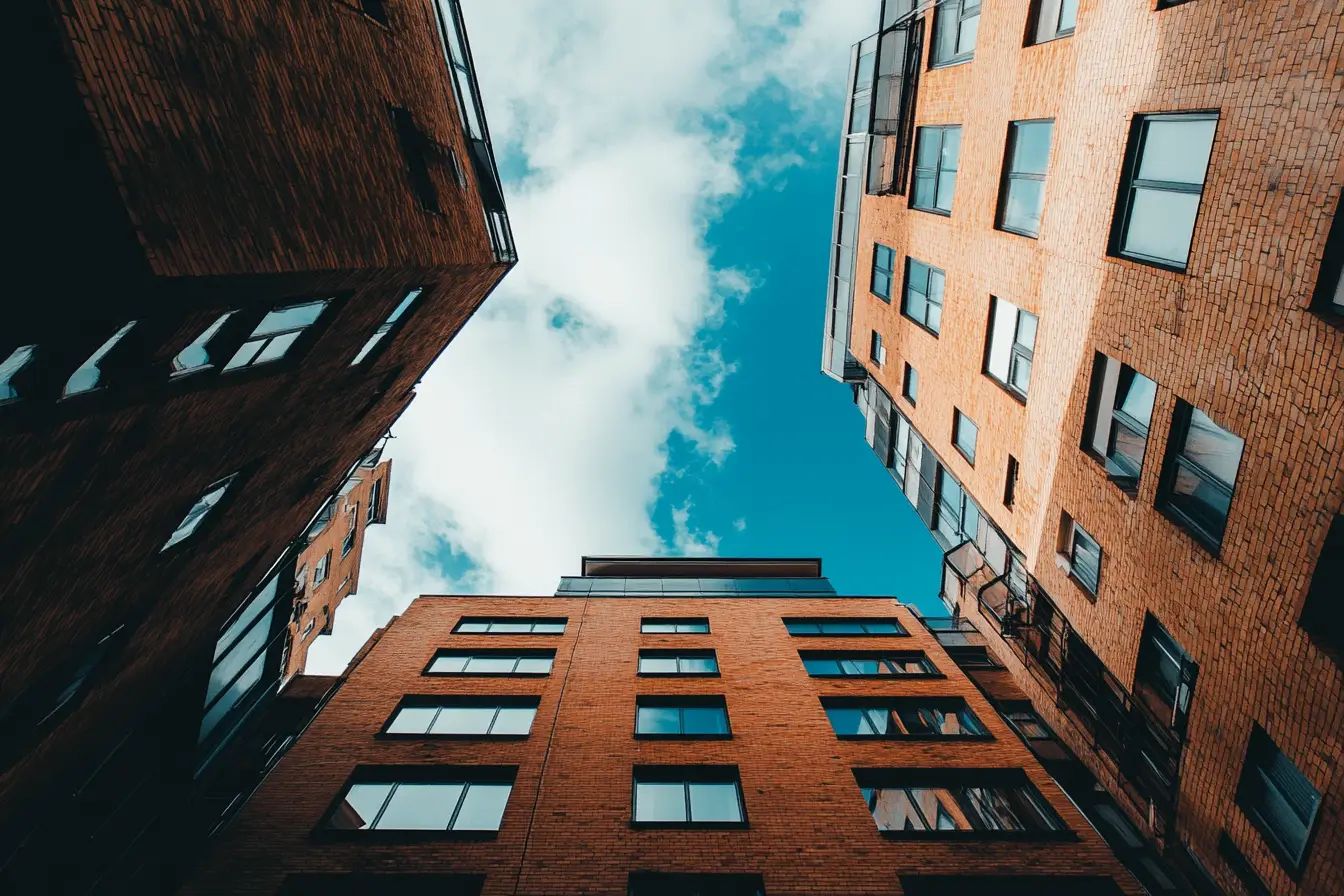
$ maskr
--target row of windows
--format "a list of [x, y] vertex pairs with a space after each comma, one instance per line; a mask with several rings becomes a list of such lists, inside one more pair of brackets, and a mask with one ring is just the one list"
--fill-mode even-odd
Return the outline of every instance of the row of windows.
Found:
[[[833, 617], [829, 618], [786, 618], [782, 620], [790, 634], [796, 636], [822, 635], [831, 636], [872, 635], [903, 636], [907, 633], [897, 620], [889, 618]], [[567, 618], [555, 617], [537, 618], [521, 617], [486, 618], [481, 617], [463, 617], [451, 631], [462, 634], [536, 634], [559, 635], [564, 633], [567, 623]], [[639, 628], [642, 633], [669, 634], [710, 633], [709, 619], [703, 617], [670, 618], [665, 617], [643, 617]]]
[[[851, 677], [936, 676], [941, 674], [925, 654], [918, 651], [800, 651], [799, 655], [810, 677]], [[425, 675], [489, 675], [546, 676], [552, 671], [555, 651], [465, 650], [444, 649], [438, 652], [426, 668]], [[665, 650], [641, 649], [638, 655], [638, 671], [640, 675], [718, 676], [719, 670], [715, 650]]]

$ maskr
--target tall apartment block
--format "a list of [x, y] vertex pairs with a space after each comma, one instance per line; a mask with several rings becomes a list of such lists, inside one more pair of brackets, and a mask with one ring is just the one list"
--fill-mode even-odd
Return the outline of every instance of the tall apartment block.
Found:
[[942, 592], [950, 632], [980, 639], [1119, 810], [1097, 820], [1112, 842], [1148, 842], [1163, 855], [1144, 883], [1155, 891], [1344, 893], [1344, 522], [1344, 285], [1344, 215], [1344, 31], [1338, 2], [1110, 0], [951, 0], [937, 5], [885, 0], [879, 33], [855, 46], [845, 113], [822, 369], [850, 386], [866, 420], [868, 442], [946, 553]]
[[752, 896], [788, 894], [1094, 894], [1142, 892], [1024, 742], [918, 616], [892, 598], [836, 596], [816, 559], [591, 558], [550, 597], [422, 596], [371, 641], [307, 729], [221, 834], [183, 894], [594, 894]]
[[148, 892], [186, 830], [186, 801], [209, 791], [214, 769], [284, 675], [287, 625], [294, 617], [296, 556], [324, 500], [348, 481], [412, 399], [416, 382], [510, 268], [515, 254], [460, 10], [455, 0], [186, 0], [172, 3], [21, 0], [6, 11], [6, 52], [25, 78], [14, 98], [9, 235], [12, 281], [0, 337], [0, 664], [0, 891], [18, 893]]

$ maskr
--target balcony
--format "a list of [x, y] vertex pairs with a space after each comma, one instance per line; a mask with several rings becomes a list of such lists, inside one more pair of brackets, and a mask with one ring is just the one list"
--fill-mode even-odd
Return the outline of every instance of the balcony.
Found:
[[913, 124], [923, 46], [924, 20], [913, 0], [884, 0], [875, 66], [868, 158], [866, 192], [872, 195], [904, 194], [913, 135]]

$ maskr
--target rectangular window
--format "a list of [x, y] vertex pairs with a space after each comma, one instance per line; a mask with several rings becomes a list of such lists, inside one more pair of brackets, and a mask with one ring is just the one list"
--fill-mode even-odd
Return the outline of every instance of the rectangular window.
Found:
[[553, 665], [554, 651], [498, 651], [490, 650], [458, 651], [440, 650], [424, 673], [434, 675], [549, 675]]
[[370, 490], [366, 521], [371, 523], [376, 522], [380, 509], [382, 483], [382, 479], [376, 479], [372, 484]]
[[1181, 113], [1137, 116], [1132, 125], [1129, 148], [1117, 204], [1111, 244], [1111, 254], [1182, 271], [1187, 264], [1218, 119], [1217, 113]]
[[416, 124], [412, 113], [407, 109], [389, 104], [388, 108], [394, 130], [410, 181], [412, 191], [421, 208], [437, 214], [441, 211], [436, 188], [430, 170], [428, 156], [438, 151], [433, 142]]
[[1018, 461], [1011, 455], [1008, 456], [1003, 502], [1004, 506], [1011, 510], [1015, 503], [1015, 494], [1019, 471]]
[[317, 301], [281, 307], [268, 312], [224, 367], [224, 371], [256, 366], [281, 360], [287, 354], [303, 333], [317, 321], [328, 304], [326, 300]]
[[1184, 528], [1199, 542], [1212, 552], [1218, 552], [1225, 531], [1244, 445], [1241, 438], [1217, 425], [1200, 409], [1183, 401], [1177, 401], [1168, 449], [1156, 498], [1156, 506]]
[[935, 68], [971, 60], [975, 49], [981, 6], [980, 0], [940, 0], [935, 12], [933, 45], [931, 53], [931, 67]]
[[714, 650], [691, 651], [640, 650], [638, 661], [638, 670], [640, 675], [682, 675], [717, 676], [719, 671]]
[[904, 367], [904, 372], [902, 390], [903, 395], [909, 403], [913, 406], [917, 404], [918, 381], [918, 375], [916, 370], [907, 362]]
[[237, 312], [229, 311], [220, 315], [199, 335], [176, 355], [171, 362], [172, 372], [169, 376], [176, 377], [183, 376], [211, 368], [222, 359], [217, 357], [212, 363], [212, 343], [226, 323]]
[[963, 670], [970, 669], [1000, 669], [1004, 667], [994, 659], [986, 647], [981, 645], [947, 645], [944, 649], [956, 665]]
[[1344, 593], [1344, 515], [1337, 514], [1329, 527], [1317, 561], [1299, 620], [1299, 624], [1318, 647], [1332, 657], [1337, 664], [1344, 665], [1344, 601], [1338, 597]]
[[308, 636], [312, 633], [315, 628], [316, 621], [315, 618], [309, 618], [301, 634], [301, 640], [307, 640]]
[[710, 632], [709, 620], [703, 617], [693, 618], [646, 618], [641, 619], [641, 633], [673, 634], [697, 633], [706, 634]]
[[892, 284], [894, 277], [894, 253], [892, 249], [877, 243], [874, 249], [874, 256], [871, 283], [871, 292], [877, 297], [885, 301], [890, 302]]
[[1098, 544], [1078, 522], [1065, 513], [1061, 515], [1060, 540], [1060, 551], [1066, 558], [1068, 562], [1069, 575], [1085, 589], [1090, 597], [1095, 598], [1098, 592], [1102, 552]]
[[[1340, 197], [1326, 241], [1312, 304], [1314, 309], [1328, 320], [1337, 323], [1344, 321], [1344, 213], [1344, 197]], [[4, 400], [0, 389], [0, 401]]]
[[841, 738], [870, 738], [987, 739], [991, 737], [978, 718], [962, 698], [822, 698], [823, 708], [837, 736]]
[[196, 500], [160, 550], [165, 551], [189, 538], [202, 524], [216, 506], [222, 502], [239, 474], [234, 473], [209, 485]]
[[998, 297], [992, 297], [985, 355], [984, 373], [1025, 403], [1029, 387], [1038, 322], [1037, 317]]
[[828, 618], [787, 618], [783, 620], [790, 636], [846, 636], [865, 635], [894, 636], [907, 635], [906, 631], [895, 618], [844, 618], [830, 617]]
[[1108, 478], [1123, 490], [1132, 495], [1137, 494], [1146, 448], [1155, 398], [1156, 384], [1130, 367], [1097, 351], [1094, 357], [1087, 415], [1085, 419], [1082, 448], [1105, 468]]
[[1191, 657], [1150, 611], [1145, 617], [1135, 673], [1135, 694], [1158, 719], [1179, 732], [1184, 732], [1197, 669]]
[[389, 338], [389, 336], [406, 315], [408, 310], [416, 301], [423, 292], [423, 288], [416, 287], [407, 291], [401, 300], [386, 320], [378, 326], [374, 333], [361, 348], [351, 362], [351, 366], [357, 365], [374, 355], [375, 351], [383, 341]]
[[329, 574], [332, 557], [332, 551], [329, 550], [316, 561], [314, 568], [313, 584], [315, 588], [320, 585], [328, 578]]
[[539, 701], [536, 697], [405, 697], [385, 726], [383, 733], [389, 735], [422, 736], [519, 737], [529, 735]]
[[722, 696], [638, 696], [636, 710], [636, 736], [650, 738], [725, 738], [731, 735], [725, 701]]
[[1005, 706], [1003, 714], [1009, 724], [1027, 740], [1052, 740], [1053, 736], [1049, 728], [1034, 710], [1029, 707], [1011, 708]]
[[1321, 793], [1281, 751], [1270, 737], [1259, 725], [1255, 725], [1251, 734], [1236, 799], [1238, 805], [1265, 839], [1276, 857], [1290, 873], [1297, 874], [1305, 862], [1308, 841], [1321, 801]]
[[939, 674], [931, 661], [922, 652], [878, 652], [866, 651], [844, 652], [800, 651], [800, 657], [810, 677], [862, 677], [931, 676]]
[[638, 767], [634, 769], [633, 802], [633, 821], [641, 826], [743, 827], [746, 821], [742, 800], [738, 771], [735, 766]]
[[945, 272], [912, 258], [907, 258], [906, 273], [906, 286], [901, 313], [937, 336], [940, 330], [945, 280]]
[[1000, 190], [997, 228], [1033, 238], [1039, 235], [1048, 161], [1053, 125], [1053, 120], [1013, 122], [1009, 124], [1005, 163]]
[[[343, 540], [341, 554], [342, 558], [346, 557], [350, 553], [354, 546], [358, 529], [357, 528], [357, 523], [354, 523], [347, 533]], [[354, 519], [357, 519], [357, 515]]]
[[953, 442], [957, 449], [969, 463], [974, 464], [978, 429], [976, 425], [964, 414], [960, 410], [954, 409], [954, 419]]
[[565, 633], [567, 618], [549, 618], [511, 617], [495, 618], [463, 617], [453, 629], [453, 633], [494, 634], [536, 634], [557, 635]]
[[951, 214], [958, 164], [961, 126], [922, 127], [917, 128], [915, 162], [911, 195], [911, 208], [947, 215]]
[[1067, 831], [1066, 825], [1021, 770], [940, 770], [928, 769], [866, 770], [854, 771], [864, 798], [879, 830], [896, 834], [925, 833], [952, 837], [957, 832], [1027, 836], [1046, 836]]
[[879, 368], [885, 365], [886, 353], [881, 334], [875, 330], [871, 331], [870, 348], [870, 360], [874, 362]]
[[1034, 11], [1034, 16], [1031, 23], [1028, 44], [1038, 44], [1074, 34], [1078, 9], [1078, 0], [1037, 0]]
[[[353, 831], [391, 831], [498, 832], [513, 785], [512, 775], [494, 770], [450, 769], [419, 766], [413, 767], [357, 771], [358, 780], [348, 786], [339, 804], [326, 820], [327, 830]], [[427, 779], [427, 774], [434, 774], [437, 779]]]

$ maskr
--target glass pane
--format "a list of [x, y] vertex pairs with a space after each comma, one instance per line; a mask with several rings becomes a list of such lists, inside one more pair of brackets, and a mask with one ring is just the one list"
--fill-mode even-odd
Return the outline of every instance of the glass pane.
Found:
[[875, 60], [876, 51], [861, 52], [856, 65], [855, 86], [856, 91], [868, 88], [871, 83]]
[[253, 661], [229, 686], [219, 697], [203, 718], [198, 738], [203, 741], [219, 723], [251, 690], [263, 677], [265, 669], [265, 653], [260, 653]]
[[1220, 427], [1198, 408], [1192, 408], [1190, 423], [1181, 453], [1198, 463], [1229, 488], [1234, 486], [1244, 444], [1242, 439]]
[[637, 732], [645, 734], [680, 734], [680, 711], [675, 707], [647, 706], [640, 706], [637, 710]]
[[875, 733], [867, 717], [865, 710], [857, 708], [827, 708], [825, 712], [834, 730], [837, 735], [871, 735]]
[[1034, 314], [1019, 310], [1018, 317], [1018, 326], [1016, 340], [1017, 344], [1028, 349], [1034, 349], [1038, 320]]
[[838, 660], [832, 659], [808, 658], [804, 660], [804, 665], [809, 674], [813, 676], [831, 676], [838, 675], [840, 671]]
[[305, 328], [317, 320], [326, 304], [325, 300], [276, 309], [267, 313], [251, 335], [255, 337], [277, 333], [288, 330]]
[[936, 722], [931, 710], [924, 708], [901, 708], [897, 713], [902, 726], [907, 734], [918, 735], [935, 733], [937, 729]]
[[508, 673], [514, 670], [516, 658], [505, 656], [473, 656], [469, 660], [464, 671], [472, 673]]
[[1215, 119], [1188, 120], [1152, 118], [1147, 121], [1141, 160], [1137, 176], [1141, 179], [1203, 184], [1216, 126]]
[[882, 788], [875, 791], [870, 798], [871, 811], [879, 829], [899, 831], [926, 830], [927, 824], [912, 799], [912, 795], [921, 793], [921, 791], [908, 791], [904, 788]]
[[962, 20], [956, 53], [961, 54], [972, 53], [975, 48], [978, 31], [979, 15]]
[[935, 207], [941, 210], [950, 212], [952, 207], [956, 176], [954, 172], [943, 172], [938, 179]]
[[694, 623], [678, 623], [675, 628], [678, 633], [709, 633], [709, 626], [707, 622], [696, 622]]
[[1101, 563], [1101, 551], [1097, 543], [1080, 531], [1075, 525], [1072, 563], [1074, 575], [1092, 590], [1096, 590], [1099, 579], [1099, 571]]
[[847, 675], [875, 675], [886, 671], [878, 659], [841, 659], [840, 664], [841, 670]]
[[677, 657], [640, 657], [639, 662], [639, 671], [647, 673], [677, 673]]
[[1044, 193], [1044, 182], [1032, 179], [1010, 178], [1003, 215], [1003, 226], [1031, 234], [1039, 233]]
[[473, 622], [461, 622], [456, 629], [460, 633], [484, 633], [490, 631], [490, 623], [483, 621], [477, 621]]
[[832, 621], [821, 624], [822, 633], [832, 635], [851, 635], [864, 634], [864, 628], [862, 624], [857, 622], [848, 622]]
[[713, 672], [717, 672], [717, 664], [714, 657], [702, 657], [690, 656], [679, 658], [680, 670], [683, 673], [692, 673]]
[[452, 826], [453, 830], [462, 831], [496, 831], [500, 829], [502, 819], [511, 790], [511, 784], [490, 784], [472, 783], [468, 788], [466, 796]]
[[522, 657], [517, 661], [516, 672], [521, 674], [526, 673], [549, 673], [552, 667], [553, 659], [549, 657]]
[[914, 180], [914, 205], [918, 208], [933, 208], [935, 199], [935, 177], [933, 173], [916, 172]]
[[271, 626], [271, 618], [263, 614], [253, 625], [213, 668], [210, 676], [205, 701], [208, 705], [244, 666], [252, 662], [254, 657], [262, 651], [269, 637]]
[[377, 823], [377, 829], [418, 830], [447, 830], [464, 785], [460, 784], [412, 784], [402, 783], [397, 785], [387, 806]]
[[430, 667], [429, 671], [437, 673], [459, 673], [465, 670], [469, 657], [462, 655], [447, 655], [436, 657]]
[[531, 631], [536, 634], [561, 634], [565, 631], [566, 624], [562, 622], [542, 622], [536, 624]]
[[1078, 5], [1078, 0], [1062, 0], [1058, 26], [1058, 30], [1061, 32], [1072, 30], [1076, 27], [1076, 20]]
[[[1155, 398], [1155, 382], [1129, 368], [1123, 368], [1121, 375], [1117, 408], [1145, 426], [1149, 426], [1151, 422], [1151, 414]], [[1127, 372], [1130, 376], [1126, 377]]]
[[1014, 125], [1014, 144], [1011, 171], [1015, 173], [1037, 174], [1042, 175], [1046, 174], [1053, 122], [1031, 122]]
[[854, 101], [851, 113], [850, 126], [850, 133], [862, 133], [867, 131], [870, 111], [870, 99], [866, 96]]
[[1122, 248], [1126, 252], [1167, 260], [1180, 265], [1187, 263], [1200, 196], [1196, 193], [1183, 193], [1135, 187], [1132, 197], [1131, 213]]
[[644, 622], [641, 629], [645, 633], [675, 633], [677, 628], [676, 624], [670, 623], [662, 623]]
[[721, 707], [686, 707], [683, 711], [683, 734], [728, 734], [726, 713]]
[[1146, 437], [1133, 431], [1116, 419], [1113, 430], [1114, 444], [1107, 456], [1107, 471], [1113, 475], [1136, 480], [1140, 476], [1146, 445]]
[[923, 168], [932, 168], [937, 166], [940, 152], [941, 131], [921, 127], [918, 132], [918, 144], [916, 154], [916, 166]]
[[265, 340], [256, 340], [243, 343], [234, 355], [225, 365], [224, 370], [231, 370], [251, 364], [264, 344]]
[[533, 629], [533, 624], [529, 622], [509, 622], [497, 621], [489, 624], [489, 632], [496, 634], [513, 634], [530, 633]]
[[690, 783], [691, 820], [697, 822], [738, 822], [742, 820], [737, 785], [730, 783]]
[[687, 822], [685, 785], [681, 783], [653, 783], [635, 782], [635, 820], [645, 822]]
[[15, 348], [0, 366], [0, 401], [7, 401], [19, 397], [19, 393], [11, 384], [12, 378], [24, 368], [32, 359], [36, 351], [36, 345], [26, 345]]
[[370, 827], [394, 785], [387, 783], [359, 783], [351, 786], [341, 804], [328, 822], [328, 827], [336, 829], [353, 830], [362, 830]]
[[960, 127], [944, 129], [939, 166], [944, 176], [950, 172], [956, 172], [958, 165], [960, 138]]
[[490, 730], [490, 735], [528, 735], [536, 713], [536, 707], [503, 707], [499, 711]]
[[445, 706], [441, 710], [430, 731], [433, 734], [484, 734], [488, 732], [496, 711], [496, 707], [465, 707]]
[[928, 298], [930, 303], [941, 306], [944, 294], [945, 276], [943, 271], [936, 269], [930, 269], [928, 280]]
[[1216, 539], [1220, 539], [1224, 531], [1230, 505], [1230, 496], [1226, 490], [1208, 482], [1189, 466], [1178, 463], [1169, 499], [1170, 503], [1190, 518], [1200, 527]]
[[394, 734], [422, 734], [426, 733], [437, 711], [437, 707], [404, 707], [397, 712], [387, 731]]
[[868, 622], [863, 624], [865, 632], [871, 634], [898, 634], [902, 632], [900, 626], [892, 622]]
[[251, 626], [262, 613], [269, 609], [275, 600], [277, 583], [279, 579], [278, 575], [269, 579], [249, 603], [246, 608], [225, 631], [218, 640], [214, 656], [216, 660], [228, 649], [242, 632]]
[[1010, 303], [996, 298], [994, 302], [994, 308], [987, 367], [990, 374], [1003, 382], [1008, 381], [1012, 345], [1017, 324], [1017, 308]]

